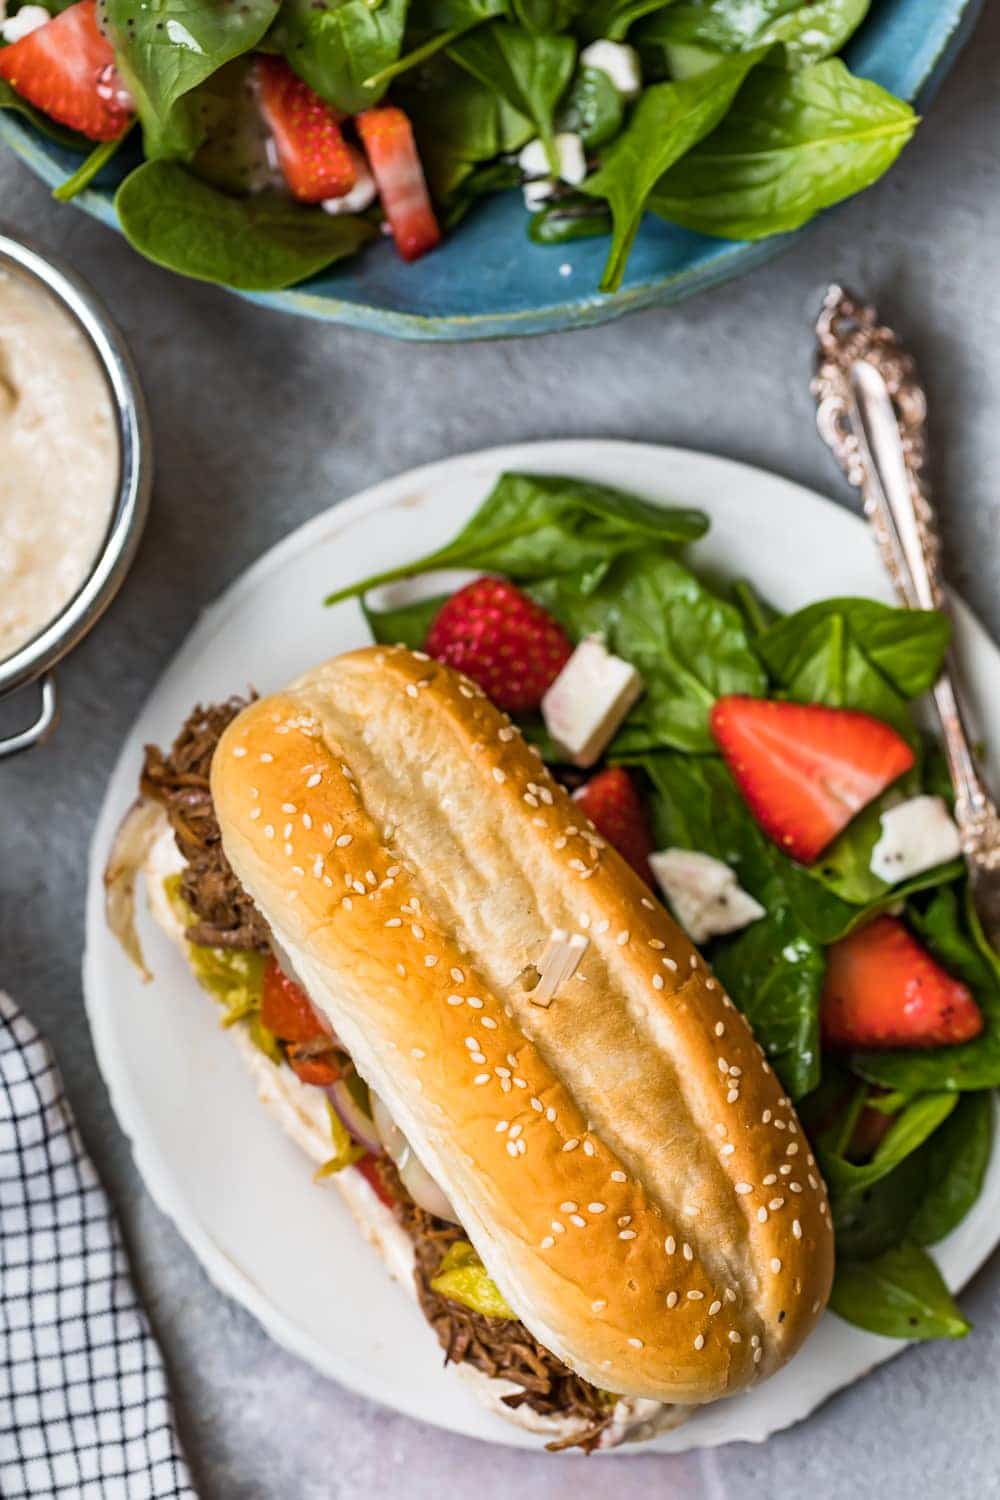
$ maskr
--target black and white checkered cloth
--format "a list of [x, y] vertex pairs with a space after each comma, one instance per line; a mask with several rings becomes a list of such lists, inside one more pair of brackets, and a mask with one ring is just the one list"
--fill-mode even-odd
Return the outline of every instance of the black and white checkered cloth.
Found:
[[177, 1436], [161, 1354], [134, 1290], [114, 1213], [77, 1132], [58, 1070], [44, 1041], [7, 995], [0, 991], [0, 1495], [3, 1500], [168, 1500], [197, 1500]]

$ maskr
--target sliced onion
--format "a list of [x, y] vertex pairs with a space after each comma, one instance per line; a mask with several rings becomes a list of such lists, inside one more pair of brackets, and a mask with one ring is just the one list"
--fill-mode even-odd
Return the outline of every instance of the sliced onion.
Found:
[[378, 1155], [382, 1154], [383, 1147], [374, 1123], [352, 1096], [344, 1079], [340, 1079], [333, 1084], [328, 1086], [325, 1091], [335, 1112], [354, 1140], [368, 1151]]
[[160, 807], [155, 802], [139, 800], [132, 804], [116, 832], [104, 873], [106, 919], [110, 929], [145, 981], [153, 977], [145, 962], [135, 925], [135, 883], [161, 825], [162, 815]]
[[439, 1185], [418, 1159], [407, 1138], [395, 1122], [383, 1102], [372, 1092], [371, 1099], [374, 1122], [387, 1152], [397, 1168], [401, 1181], [415, 1202], [428, 1213], [456, 1224], [460, 1221], [451, 1203]]

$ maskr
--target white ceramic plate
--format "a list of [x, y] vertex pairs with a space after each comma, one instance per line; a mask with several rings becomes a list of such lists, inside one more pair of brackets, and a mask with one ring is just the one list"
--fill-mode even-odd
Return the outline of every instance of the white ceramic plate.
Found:
[[[420, 555], [452, 536], [505, 468], [574, 474], [618, 485], [654, 500], [703, 507], [713, 527], [694, 552], [698, 563], [751, 578], [765, 596], [786, 610], [838, 593], [890, 598], [866, 528], [854, 516], [802, 488], [746, 466], [687, 451], [604, 441], [573, 441], [504, 448], [450, 460], [390, 480], [315, 518], [267, 554], [207, 611], [155, 688], [121, 753], [96, 829], [90, 867], [84, 985], [98, 1059], [140, 1171], [157, 1204], [172, 1218], [220, 1289], [242, 1302], [278, 1341], [342, 1384], [415, 1417], [464, 1434], [524, 1447], [539, 1441], [481, 1410], [454, 1375], [442, 1369], [440, 1351], [423, 1318], [363, 1243], [338, 1195], [313, 1186], [310, 1166], [256, 1102], [252, 1085], [214, 1010], [166, 939], [145, 920], [141, 933], [156, 980], [144, 987], [103, 924], [101, 873], [115, 828], [134, 795], [144, 742], [169, 743], [195, 702], [218, 700], [252, 685], [267, 693], [324, 657], [367, 642], [367, 628], [354, 600], [327, 611], [321, 600], [333, 587]], [[899, 1350], [900, 1343], [861, 1333], [829, 1314], [793, 1364], [758, 1390], [707, 1409], [653, 1445], [664, 1452], [764, 1437], [806, 1416], [823, 1400]], [[1000, 1237], [1000, 1159], [997, 1155], [978, 1205], [936, 1254], [951, 1288], [961, 1288]], [[1000, 745], [1000, 700], [988, 687], [1000, 679], [1000, 653], [967, 610], [956, 606], [959, 650], [971, 684], [978, 725], [991, 745]]]

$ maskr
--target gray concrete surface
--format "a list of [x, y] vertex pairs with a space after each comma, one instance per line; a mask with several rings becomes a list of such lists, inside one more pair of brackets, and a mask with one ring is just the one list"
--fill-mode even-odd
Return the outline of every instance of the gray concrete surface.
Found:
[[0, 978], [54, 1041], [87, 1140], [120, 1209], [135, 1264], [169, 1361], [187, 1443], [205, 1500], [321, 1500], [368, 1496], [429, 1500], [441, 1492], [484, 1500], [598, 1500], [655, 1495], [731, 1500], [808, 1494], [825, 1500], [1000, 1495], [996, 1381], [1000, 1365], [1000, 1264], [995, 1259], [962, 1300], [977, 1329], [965, 1343], [918, 1348], [832, 1401], [806, 1424], [759, 1447], [741, 1445], [711, 1454], [610, 1463], [509, 1453], [440, 1434], [354, 1398], [272, 1345], [247, 1314], [212, 1290], [191, 1253], [148, 1199], [110, 1109], [83, 1018], [79, 979], [85, 852], [107, 774], [135, 711], [203, 606], [264, 549], [309, 515], [385, 475], [453, 452], [525, 438], [599, 434], [687, 444], [752, 461], [850, 501], [815, 437], [808, 389], [809, 325], [823, 284], [834, 276], [868, 290], [911, 337], [932, 388], [936, 475], [952, 577], [995, 634], [1000, 636], [1000, 258], [1000, 89], [1000, 7], [992, 6], [906, 155], [887, 181], [831, 218], [774, 265], [685, 305], [588, 332], [517, 343], [455, 347], [403, 346], [263, 312], [215, 290], [178, 281], [135, 258], [118, 238], [71, 209], [57, 208], [22, 166], [0, 153], [0, 215], [68, 257], [108, 299], [131, 342], [150, 397], [160, 469], [152, 518], [137, 564], [114, 610], [60, 673], [65, 720], [50, 746], [0, 769]]

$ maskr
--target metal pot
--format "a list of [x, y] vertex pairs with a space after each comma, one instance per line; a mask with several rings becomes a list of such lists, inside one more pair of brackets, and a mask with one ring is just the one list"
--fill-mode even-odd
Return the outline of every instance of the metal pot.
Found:
[[35, 721], [21, 732], [0, 740], [0, 759], [36, 745], [50, 733], [59, 718], [53, 668], [91, 629], [120, 588], [135, 554], [148, 512], [152, 475], [152, 446], [149, 419], [133, 361], [123, 338], [101, 301], [68, 266], [48, 256], [32, 243], [0, 230], [0, 264], [35, 280], [64, 306], [86, 336], [105, 374], [117, 420], [120, 463], [117, 495], [103, 545], [83, 586], [41, 633], [0, 664], [0, 699], [30, 684], [39, 684], [41, 705]]

